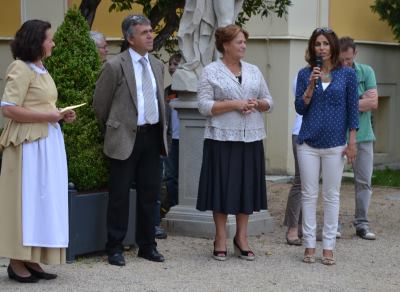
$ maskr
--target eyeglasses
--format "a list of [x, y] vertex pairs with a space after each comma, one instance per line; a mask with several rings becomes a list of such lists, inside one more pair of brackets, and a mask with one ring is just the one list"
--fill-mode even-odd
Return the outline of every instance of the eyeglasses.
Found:
[[314, 31], [314, 33], [322, 33], [320, 32], [327, 33], [333, 33], [333, 30], [327, 27], [324, 27], [320, 28], [316, 28]]

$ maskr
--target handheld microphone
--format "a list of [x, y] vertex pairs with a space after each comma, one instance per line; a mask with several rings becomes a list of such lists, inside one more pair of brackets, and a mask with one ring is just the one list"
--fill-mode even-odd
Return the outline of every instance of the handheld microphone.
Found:
[[320, 69], [322, 68], [323, 60], [321, 56], [319, 55], [317, 55], [316, 58], [316, 67], [320, 68]]
[[[315, 60], [316, 66], [317, 67], [321, 69], [322, 68], [323, 60], [321, 56], [319, 55], [317, 55]], [[317, 88], [318, 85], [317, 84], [320, 78], [318, 78], [315, 82], [315, 87]]]

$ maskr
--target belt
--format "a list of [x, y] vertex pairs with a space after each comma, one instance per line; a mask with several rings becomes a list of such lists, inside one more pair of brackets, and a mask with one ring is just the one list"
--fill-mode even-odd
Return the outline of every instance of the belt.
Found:
[[150, 124], [138, 125], [137, 128], [137, 132], [140, 133], [144, 133], [148, 132], [153, 129], [156, 128], [158, 128], [159, 124], [160, 123], [155, 123], [157, 124]]

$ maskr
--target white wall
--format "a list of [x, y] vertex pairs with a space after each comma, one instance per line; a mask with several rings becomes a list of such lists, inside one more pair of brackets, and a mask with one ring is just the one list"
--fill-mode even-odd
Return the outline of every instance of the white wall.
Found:
[[22, 22], [32, 19], [39, 19], [51, 22], [54, 32], [62, 22], [65, 14], [68, 8], [67, 1], [65, 0], [21, 0], [21, 14]]

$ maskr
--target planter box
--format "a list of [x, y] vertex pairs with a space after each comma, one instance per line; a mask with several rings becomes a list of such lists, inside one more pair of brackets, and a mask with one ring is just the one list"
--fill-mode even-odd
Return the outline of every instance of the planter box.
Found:
[[[69, 192], [69, 246], [67, 250], [66, 257], [67, 262], [73, 262], [76, 255], [80, 255], [105, 250], [105, 246], [107, 237], [106, 218], [107, 214], [108, 192], [104, 192], [85, 194], [78, 194], [74, 190]], [[135, 245], [136, 215], [136, 191], [131, 188], [130, 195], [129, 218], [127, 234], [123, 244], [128, 246]]]

